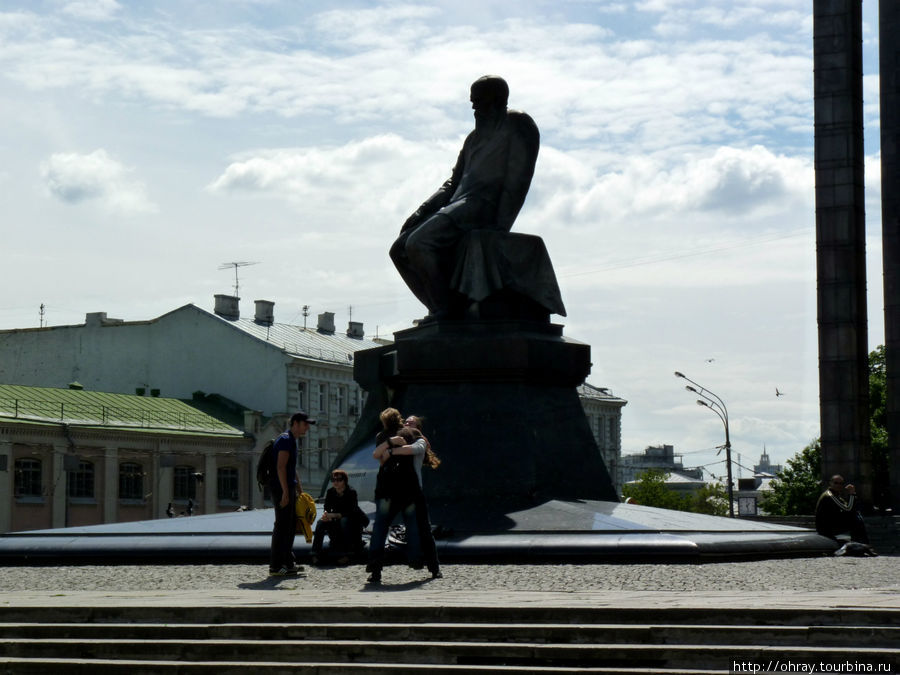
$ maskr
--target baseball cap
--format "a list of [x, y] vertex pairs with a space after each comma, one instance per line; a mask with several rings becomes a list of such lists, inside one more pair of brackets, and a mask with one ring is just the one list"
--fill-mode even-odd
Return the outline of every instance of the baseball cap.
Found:
[[302, 411], [297, 411], [290, 419], [291, 424], [298, 421], [304, 421], [311, 425], [316, 425], [316, 420], [310, 418], [306, 412]]

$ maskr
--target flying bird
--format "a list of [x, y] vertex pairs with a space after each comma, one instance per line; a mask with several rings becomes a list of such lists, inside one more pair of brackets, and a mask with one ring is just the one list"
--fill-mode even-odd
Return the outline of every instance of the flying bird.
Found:
[[711, 363], [715, 361], [715, 358], [708, 358], [707, 360], [706, 358], [706, 363]]
[[775, 389], [776, 397], [780, 397], [784, 395], [783, 391], [782, 393], [777, 387]]

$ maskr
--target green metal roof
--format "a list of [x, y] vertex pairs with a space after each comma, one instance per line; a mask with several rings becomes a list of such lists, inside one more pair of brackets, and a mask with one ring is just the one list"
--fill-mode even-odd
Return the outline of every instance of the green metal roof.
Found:
[[107, 427], [198, 432], [242, 436], [241, 431], [176, 399], [151, 397], [80, 390], [9, 385], [0, 385], [0, 417], [32, 422], [36, 421]]

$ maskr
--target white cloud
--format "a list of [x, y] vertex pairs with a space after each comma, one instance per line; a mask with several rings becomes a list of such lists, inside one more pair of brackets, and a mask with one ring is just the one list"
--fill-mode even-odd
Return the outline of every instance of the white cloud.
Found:
[[131, 214], [153, 211], [155, 207], [147, 198], [143, 184], [131, 178], [129, 169], [108, 155], [105, 150], [99, 149], [89, 154], [65, 153], [55, 153], [42, 163], [39, 170], [50, 195], [68, 204], [79, 204], [85, 202], [96, 201], [109, 211], [118, 213]]
[[392, 5], [368, 10], [332, 10], [315, 15], [302, 29], [293, 26], [274, 31], [194, 29], [153, 22], [131, 27], [124, 35], [97, 33], [88, 43], [72, 32], [49, 23], [0, 53], [8, 75], [31, 87], [68, 87], [216, 117], [273, 113], [284, 117], [321, 116], [340, 128], [369, 121], [388, 131], [401, 124], [426, 137], [458, 128], [459, 113], [466, 108], [467, 84], [483, 72], [499, 72], [511, 82], [511, 106], [528, 109], [548, 138], [610, 141], [622, 152], [645, 151], [667, 137], [674, 146], [726, 139], [750, 131], [771, 129], [775, 117], [810, 119], [812, 107], [809, 103], [811, 61], [808, 46], [767, 36], [694, 39], [685, 44], [671, 44], [666, 40], [634, 40], [599, 25], [530, 18], [506, 18], [485, 29], [434, 20], [448, 18], [435, 9], [408, 5]]
[[61, 10], [63, 13], [77, 18], [95, 21], [103, 21], [110, 20], [121, 8], [120, 4], [115, 0], [73, 0], [64, 4]]

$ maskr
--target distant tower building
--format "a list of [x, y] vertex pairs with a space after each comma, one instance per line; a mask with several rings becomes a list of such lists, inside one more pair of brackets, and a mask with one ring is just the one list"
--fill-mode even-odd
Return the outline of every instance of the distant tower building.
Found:
[[782, 465], [772, 465], [768, 454], [764, 448], [760, 458], [759, 464], [754, 466], [754, 475], [765, 474], [774, 475], [782, 471]]

